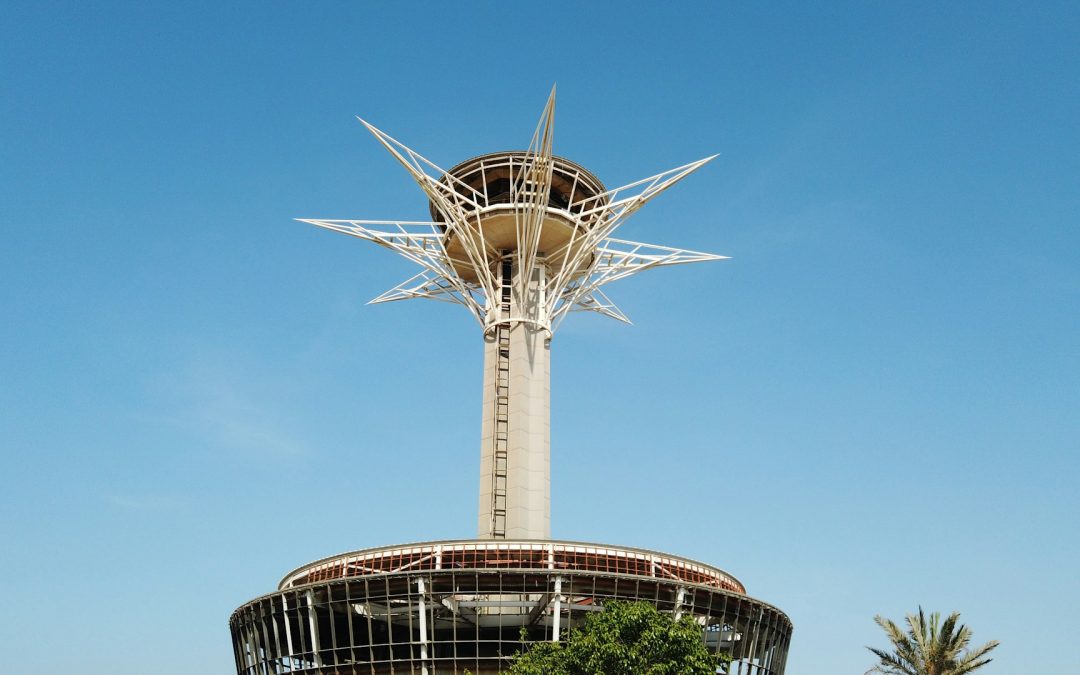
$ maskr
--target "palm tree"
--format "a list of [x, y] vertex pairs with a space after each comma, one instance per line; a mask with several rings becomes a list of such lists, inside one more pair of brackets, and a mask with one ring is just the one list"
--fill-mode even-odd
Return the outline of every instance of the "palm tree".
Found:
[[886, 633], [894, 648], [891, 652], [867, 647], [881, 661], [865, 674], [874, 673], [888, 675], [966, 675], [991, 662], [987, 654], [1000, 644], [996, 641], [991, 641], [975, 649], [967, 649], [971, 639], [971, 630], [963, 624], [958, 624], [960, 613], [954, 612], [942, 623], [938, 612], [930, 614], [928, 622], [920, 606], [918, 614], [907, 614], [906, 621], [908, 629], [906, 633], [892, 621], [876, 615], [874, 620]]

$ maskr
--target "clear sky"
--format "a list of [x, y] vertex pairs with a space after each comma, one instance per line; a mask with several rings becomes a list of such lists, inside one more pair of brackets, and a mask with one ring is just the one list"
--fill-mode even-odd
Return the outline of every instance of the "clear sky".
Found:
[[872, 615], [958, 609], [981, 640], [1003, 641], [989, 673], [1080, 673], [1076, 639], [1080, 441], [1080, 12], [1075, 3], [829, 3], [824, 10], [789, 4], [595, 3], [84, 3], [6, 2], [0, 10], [0, 551], [0, 670], [18, 675], [231, 672], [227, 619], [234, 607], [272, 589], [285, 571], [321, 556], [369, 546], [475, 534], [482, 348], [478, 326], [460, 307], [421, 301], [366, 308], [364, 302], [413, 273], [408, 263], [363, 242], [293, 222], [292, 217], [425, 219], [425, 199], [354, 117], [360, 114], [440, 164], [527, 144], [552, 83], [558, 83], [555, 149], [615, 186], [719, 151], [721, 157], [634, 216], [622, 237], [731, 255], [733, 260], [648, 273], [608, 288], [636, 325], [585, 315], [570, 318], [553, 341], [553, 535], [659, 549], [715, 563], [741, 578], [753, 595], [783, 608], [796, 624], [788, 671], [794, 675], [862, 674], [873, 662], [863, 646], [884, 643]]

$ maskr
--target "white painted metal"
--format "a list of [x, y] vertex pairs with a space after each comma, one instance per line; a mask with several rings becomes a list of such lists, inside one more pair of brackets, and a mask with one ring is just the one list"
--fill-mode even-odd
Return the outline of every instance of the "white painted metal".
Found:
[[316, 617], [314, 592], [310, 589], [305, 595], [308, 611], [309, 634], [311, 635], [313, 660], [316, 667], [322, 667], [322, 661], [320, 643], [320, 639]]
[[[286, 638], [286, 643], [287, 653], [291, 655], [295, 653], [293, 645], [292, 634], [290, 622], [284, 621], [284, 626]], [[282, 611], [283, 615], [288, 615], [289, 611], [288, 600], [288, 595], [282, 592], [281, 597]], [[289, 663], [290, 669], [293, 664]]]
[[[599, 290], [603, 285], [655, 267], [726, 259], [722, 256], [617, 239], [610, 236], [643, 205], [717, 156], [711, 156], [575, 202], [567, 209], [553, 209], [546, 204], [553, 169], [552, 138], [555, 99], [553, 89], [520, 172], [535, 178], [535, 188], [527, 190], [515, 186], [514, 204], [520, 207], [516, 212], [519, 245], [513, 253], [517, 269], [529, 269], [537, 264], [539, 236], [545, 212], [557, 210], [560, 216], [575, 223], [573, 243], [545, 253], [548, 260], [559, 263], [560, 271], [545, 282], [545, 300], [534, 320], [550, 333], [569, 311], [593, 311], [625, 321], [625, 316]], [[488, 332], [500, 318], [495, 310], [497, 277], [491, 268], [490, 248], [478, 223], [489, 206], [486, 196], [365, 121], [361, 121], [414, 178], [446, 223], [439, 222], [297, 219], [304, 222], [364, 239], [393, 250], [421, 267], [423, 271], [372, 300], [372, 304], [414, 298], [427, 298], [463, 304]], [[466, 259], [451, 258], [446, 249], [447, 237], [457, 234], [463, 240]], [[454, 269], [468, 263], [478, 281], [465, 281]], [[518, 293], [524, 292], [525, 279], [520, 279]]]
[[422, 675], [429, 675], [428, 662], [428, 616], [426, 604], [426, 590], [424, 578], [421, 577], [416, 580], [418, 593], [418, 597], [420, 640], [420, 654], [422, 671]]
[[[485, 337], [485, 364], [478, 529], [480, 538], [550, 539], [550, 343], [547, 332], [536, 323], [528, 321], [505, 321]], [[545, 267], [541, 265], [532, 268], [532, 280], [523, 299], [507, 288], [508, 302], [499, 304], [500, 315], [534, 318], [540, 304], [537, 295], [543, 293]], [[505, 266], [511, 280], [519, 274], [507, 260]]]
[[562, 576], [556, 576], [554, 582], [554, 597], [551, 642], [559, 642], [561, 629], [561, 616], [563, 596], [562, 593]]
[[[479, 530], [481, 538], [550, 538], [549, 406], [550, 392], [549, 341], [555, 331], [570, 311], [590, 311], [629, 323], [627, 316], [602, 292], [605, 285], [649, 269], [671, 265], [725, 259], [721, 256], [612, 238], [613, 233], [644, 204], [713, 159], [714, 155], [614, 189], [577, 191], [577, 186], [596, 181], [552, 154], [555, 95], [554, 87], [526, 152], [496, 156], [491, 170], [509, 171], [509, 200], [489, 195], [487, 181], [479, 188], [444, 170], [364, 120], [360, 120], [421, 187], [438, 219], [432, 222], [299, 219], [307, 223], [367, 240], [396, 252], [420, 266], [421, 272], [370, 301], [374, 304], [418, 297], [462, 304], [482, 325], [486, 341]], [[555, 204], [550, 199], [557, 162], [560, 181], [572, 180], [567, 203]], [[509, 354], [499, 351], [509, 335]], [[500, 363], [509, 363], [509, 372], [500, 373]], [[510, 303], [502, 296], [507, 285], [510, 290]]]

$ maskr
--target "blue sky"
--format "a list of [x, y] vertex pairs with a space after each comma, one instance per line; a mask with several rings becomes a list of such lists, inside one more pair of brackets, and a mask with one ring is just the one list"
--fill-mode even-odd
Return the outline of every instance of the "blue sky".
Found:
[[478, 328], [461, 308], [419, 301], [367, 308], [363, 302], [412, 274], [407, 263], [362, 242], [294, 223], [292, 217], [424, 219], [423, 196], [353, 117], [359, 113], [441, 165], [527, 143], [551, 84], [559, 83], [555, 149], [615, 186], [718, 151], [720, 158], [634, 216], [622, 237], [731, 255], [733, 260], [650, 273], [610, 287], [635, 326], [582, 315], [565, 322], [553, 345], [554, 536], [655, 548], [715, 563], [744, 580], [751, 594], [785, 609], [797, 626], [788, 671], [801, 675], [861, 674], [872, 664], [864, 645], [884, 643], [872, 615], [959, 609], [979, 640], [1002, 640], [990, 673], [1080, 673], [1073, 626], [1080, 601], [1077, 472], [1080, 467], [1080, 137], [1080, 13], [1072, 3], [754, 5], [641, 3], [637, 6], [420, 3], [5, 3], [0, 18], [0, 474], [6, 478], [0, 501], [0, 647], [13, 674], [230, 672], [227, 615], [301, 563], [344, 550], [475, 533], [482, 353]]

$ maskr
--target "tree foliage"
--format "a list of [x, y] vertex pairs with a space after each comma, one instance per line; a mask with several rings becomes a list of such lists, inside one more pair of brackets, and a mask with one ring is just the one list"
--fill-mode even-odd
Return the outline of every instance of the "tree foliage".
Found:
[[525, 653], [519, 653], [509, 671], [510, 675], [622, 675], [630, 673], [641, 675], [715, 675], [718, 667], [727, 665], [730, 657], [710, 653], [702, 638], [702, 628], [689, 616], [676, 620], [645, 602], [613, 602], [605, 604], [604, 611], [589, 614], [582, 627], [563, 633], [560, 642], [540, 642], [532, 644]]
[[992, 641], [973, 649], [969, 649], [972, 633], [968, 627], [958, 623], [960, 614], [956, 611], [942, 622], [939, 613], [933, 613], [927, 618], [920, 606], [918, 613], [906, 615], [907, 631], [902, 630], [897, 624], [880, 616], [875, 616], [875, 621], [885, 632], [891, 643], [892, 651], [867, 647], [879, 659], [879, 663], [867, 672], [888, 675], [964, 675], [984, 666], [992, 660], [986, 656], [1000, 643]]

